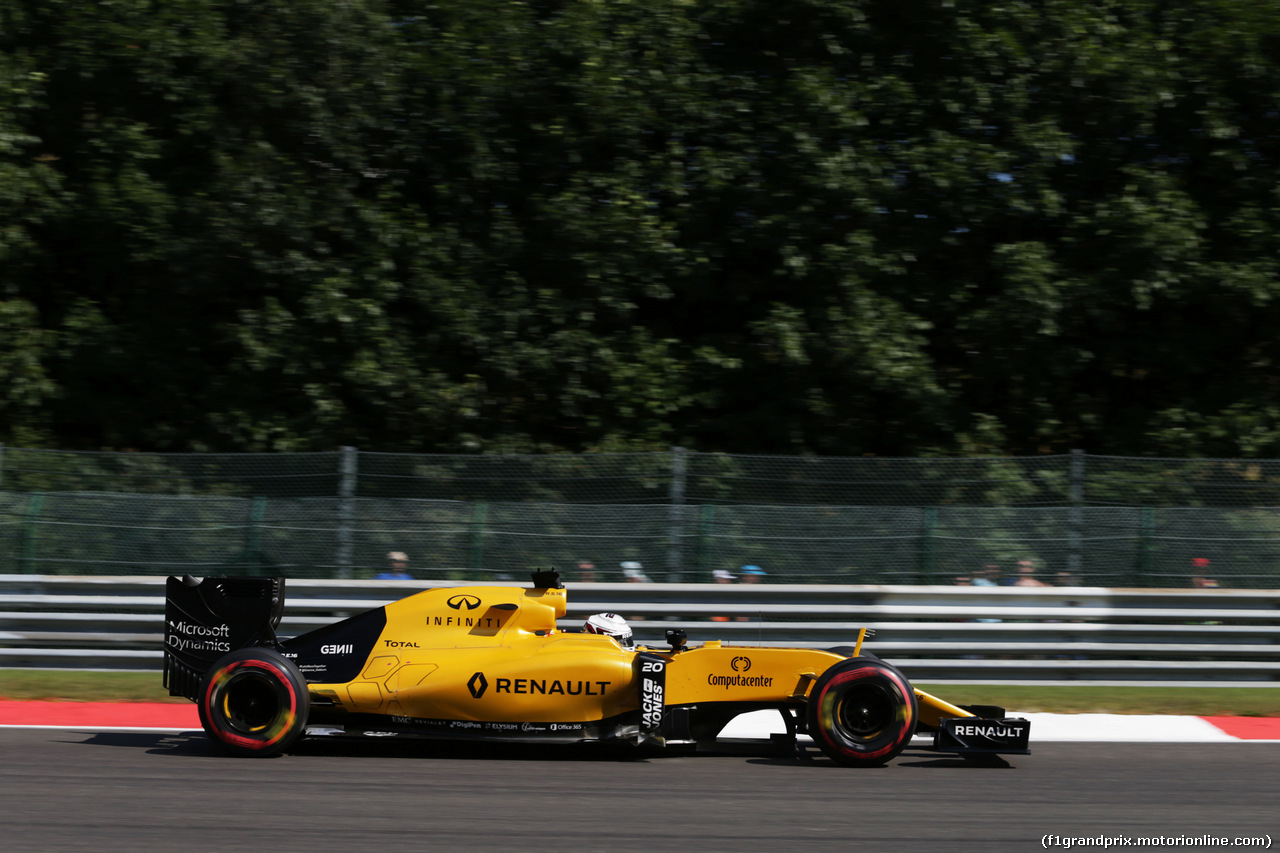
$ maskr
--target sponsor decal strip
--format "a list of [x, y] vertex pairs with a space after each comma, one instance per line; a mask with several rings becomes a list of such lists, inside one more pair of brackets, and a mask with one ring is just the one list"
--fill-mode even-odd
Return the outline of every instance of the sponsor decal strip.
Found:
[[225, 623], [217, 626], [208, 626], [181, 620], [177, 622], [168, 621], [165, 641], [167, 647], [176, 652], [196, 651], [230, 652], [229, 635], [229, 625]]
[[949, 729], [958, 736], [964, 736], [990, 738], [1014, 738], [1020, 736], [1023, 730], [1019, 728], [996, 725], [973, 725], [955, 724]]
[[575, 722], [503, 722], [433, 719], [394, 715], [387, 718], [394, 724], [412, 729], [420, 729], [455, 732], [461, 735], [478, 734], [516, 737], [550, 735], [577, 737], [584, 737], [589, 727], [598, 726], [598, 723]]
[[666, 661], [659, 656], [642, 652], [636, 657], [640, 668], [640, 728], [644, 734], [655, 735], [660, 731], [665, 709], [665, 693]]
[[[499, 677], [494, 680], [494, 692], [521, 695], [567, 695], [604, 696], [613, 681], [597, 681]], [[467, 686], [473, 698], [481, 699], [489, 688], [489, 682], [483, 671], [476, 671], [467, 682]]]
[[495, 691], [499, 693], [526, 694], [602, 696], [612, 682], [606, 681], [575, 681], [555, 679], [495, 678]]
[[707, 683], [711, 686], [721, 686], [727, 689], [733, 687], [771, 687], [774, 677], [735, 675], [720, 675], [708, 674]]

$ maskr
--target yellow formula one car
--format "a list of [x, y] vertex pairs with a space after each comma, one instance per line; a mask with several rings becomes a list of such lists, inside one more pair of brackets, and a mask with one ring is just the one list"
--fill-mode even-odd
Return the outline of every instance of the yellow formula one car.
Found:
[[431, 589], [291, 639], [275, 638], [285, 599], [283, 578], [168, 578], [166, 593], [165, 687], [196, 702], [207, 735], [233, 754], [266, 756], [284, 751], [302, 736], [413, 737], [555, 742], [618, 741], [641, 745], [711, 747], [726, 724], [744, 712], [777, 708], [786, 724], [783, 744], [794, 750], [796, 733], [806, 733], [833, 761], [852, 766], [884, 764], [906, 747], [917, 731], [933, 733], [936, 750], [970, 755], [1028, 752], [1029, 723], [990, 706], [961, 708], [914, 689], [899, 670], [855, 646], [829, 650], [726, 645], [716, 640], [688, 648], [683, 631], [667, 631], [668, 649], [634, 647], [621, 619], [592, 617], [583, 633], [560, 630], [556, 620], [566, 614], [567, 593], [555, 570], [533, 574], [533, 588], [482, 586]]

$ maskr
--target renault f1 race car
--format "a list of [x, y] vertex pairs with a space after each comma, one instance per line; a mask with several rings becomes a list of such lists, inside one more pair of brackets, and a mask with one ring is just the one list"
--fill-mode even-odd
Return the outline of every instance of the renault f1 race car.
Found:
[[781, 744], [795, 751], [797, 733], [805, 733], [836, 763], [853, 766], [881, 765], [898, 755], [918, 732], [933, 734], [935, 750], [969, 756], [1028, 752], [1029, 723], [992, 706], [958, 707], [914, 688], [897, 668], [861, 651], [863, 630], [855, 646], [826, 650], [729, 645], [714, 640], [689, 648], [683, 631], [667, 631], [668, 648], [633, 647], [627, 636], [558, 630], [556, 620], [566, 614], [567, 593], [556, 571], [534, 572], [532, 588], [485, 586], [433, 588], [287, 640], [275, 637], [286, 597], [283, 578], [167, 578], [164, 682], [170, 694], [194, 700], [207, 735], [232, 754], [257, 757], [281, 753], [303, 736], [409, 737], [518, 741], [631, 743], [637, 746], [711, 748], [726, 725], [741, 713], [778, 709], [786, 725]]

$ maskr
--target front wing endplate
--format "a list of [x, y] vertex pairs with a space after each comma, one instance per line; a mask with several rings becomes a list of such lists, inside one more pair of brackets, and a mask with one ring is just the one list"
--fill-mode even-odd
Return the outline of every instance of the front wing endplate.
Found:
[[1029, 754], [1030, 721], [1022, 718], [1011, 718], [995, 719], [976, 717], [950, 717], [940, 720], [935, 737], [935, 749], [942, 752], [969, 754]]

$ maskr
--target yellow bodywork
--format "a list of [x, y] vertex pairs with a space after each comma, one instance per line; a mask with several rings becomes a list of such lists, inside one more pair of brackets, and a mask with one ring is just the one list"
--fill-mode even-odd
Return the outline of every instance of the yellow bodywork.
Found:
[[[492, 723], [594, 722], [638, 710], [637, 651], [624, 649], [608, 636], [560, 631], [556, 625], [566, 612], [566, 589], [499, 587], [434, 588], [385, 606], [386, 624], [355, 678], [339, 683], [311, 683], [310, 694], [345, 711], [415, 719], [452, 720], [461, 728], [470, 720]], [[715, 640], [687, 650], [643, 649], [667, 662], [665, 706], [726, 702], [780, 706], [802, 703], [816, 679], [843, 655], [811, 649], [729, 646]], [[922, 721], [933, 724], [942, 716], [970, 716], [967, 712], [918, 691]]]
[[928, 726], [936, 728], [942, 719], [952, 717], [971, 717], [975, 715], [958, 707], [918, 689], [913, 689], [918, 701], [919, 711], [919, 721]]

